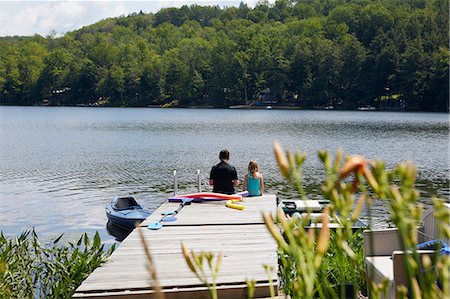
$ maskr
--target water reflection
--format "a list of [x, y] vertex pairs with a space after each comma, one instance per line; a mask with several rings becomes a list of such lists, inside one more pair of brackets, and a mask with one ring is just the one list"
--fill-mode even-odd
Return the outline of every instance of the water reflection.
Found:
[[112, 221], [108, 221], [106, 225], [106, 229], [109, 235], [113, 236], [115, 239], [115, 240], [120, 242], [124, 240], [133, 230], [134, 229], [129, 229], [116, 224], [111, 222]]

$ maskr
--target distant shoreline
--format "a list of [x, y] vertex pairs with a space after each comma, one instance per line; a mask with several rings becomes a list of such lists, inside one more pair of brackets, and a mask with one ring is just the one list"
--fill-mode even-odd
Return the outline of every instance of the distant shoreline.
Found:
[[218, 109], [241, 110], [293, 110], [316, 111], [349, 111], [372, 112], [405, 112], [428, 113], [444, 113], [449, 114], [450, 112], [446, 111], [409, 110], [386, 107], [382, 108], [371, 107], [369, 108], [364, 107], [346, 108], [348, 109], [340, 108], [319, 107], [321, 108], [296, 106], [278, 105], [257, 106], [245, 105], [234, 105], [222, 107], [206, 106], [163, 106], [159, 105], [137, 106], [110, 106], [80, 105], [10, 105], [0, 104], [0, 107], [63, 107], [86, 108], [147, 108], [170, 109]]

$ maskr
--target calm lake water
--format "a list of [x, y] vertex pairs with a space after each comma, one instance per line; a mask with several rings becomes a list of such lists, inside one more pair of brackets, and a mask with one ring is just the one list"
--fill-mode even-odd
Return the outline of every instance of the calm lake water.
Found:
[[[431, 196], [436, 195], [449, 199], [449, 114], [421, 113], [309, 111], [251, 110], [163, 109], [45, 107], [0, 107], [0, 230], [7, 234], [19, 234], [22, 230], [34, 227], [40, 237], [51, 238], [62, 233], [75, 237], [84, 232], [92, 233], [98, 230], [105, 241], [112, 242], [113, 238], [106, 233], [105, 205], [116, 195], [134, 195], [141, 204], [154, 211], [172, 192], [173, 170], [177, 168], [180, 192], [197, 191], [197, 168], [201, 171], [203, 190], [211, 190], [206, 184], [211, 166], [218, 162], [219, 151], [227, 147], [231, 153], [230, 163], [236, 166], [241, 178], [245, 175], [247, 163], [254, 158], [258, 161], [265, 177], [267, 192], [276, 193], [282, 199], [296, 196], [284, 184], [278, 172], [272, 151], [272, 142], [275, 138], [287, 149], [299, 149], [309, 153], [304, 172], [305, 181], [312, 193], [318, 194], [318, 185], [323, 177], [323, 169], [316, 155], [318, 149], [327, 149], [334, 153], [341, 146], [347, 154], [360, 154], [372, 159], [382, 159], [391, 167], [401, 160], [412, 160], [418, 167], [418, 188], [422, 191], [421, 200], [429, 206]], [[377, 203], [373, 209], [376, 225], [386, 225], [387, 216], [382, 203]]]

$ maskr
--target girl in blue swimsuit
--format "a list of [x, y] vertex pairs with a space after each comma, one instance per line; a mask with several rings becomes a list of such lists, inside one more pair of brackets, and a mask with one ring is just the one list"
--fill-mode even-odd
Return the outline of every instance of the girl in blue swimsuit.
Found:
[[248, 166], [248, 174], [246, 174], [244, 179], [243, 186], [243, 191], [248, 191], [249, 193], [248, 197], [249, 196], [260, 196], [264, 194], [264, 183], [262, 174], [259, 171], [259, 167], [256, 161], [250, 161], [249, 165]]

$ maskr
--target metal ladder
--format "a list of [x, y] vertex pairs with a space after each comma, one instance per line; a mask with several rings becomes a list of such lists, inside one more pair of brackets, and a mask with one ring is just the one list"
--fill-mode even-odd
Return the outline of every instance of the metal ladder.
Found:
[[[173, 184], [174, 196], [176, 196], [178, 192], [177, 174], [177, 170], [175, 169], [173, 172]], [[200, 169], [197, 169], [197, 175], [198, 191], [199, 193], [202, 192], [201, 183], [201, 174]]]

